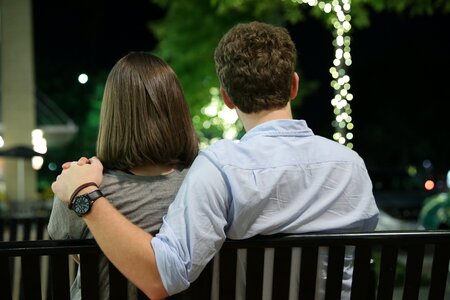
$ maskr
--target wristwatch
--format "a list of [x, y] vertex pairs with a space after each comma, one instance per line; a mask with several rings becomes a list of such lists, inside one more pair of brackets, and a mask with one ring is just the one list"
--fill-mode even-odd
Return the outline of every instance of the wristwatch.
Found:
[[98, 189], [96, 190], [86, 194], [84, 194], [74, 197], [69, 207], [80, 217], [82, 217], [89, 212], [93, 204], [98, 198], [103, 197], [103, 196], [102, 192]]

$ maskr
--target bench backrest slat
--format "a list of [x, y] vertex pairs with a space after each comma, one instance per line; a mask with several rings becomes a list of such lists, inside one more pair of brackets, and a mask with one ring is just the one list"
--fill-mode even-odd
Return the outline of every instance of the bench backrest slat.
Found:
[[314, 299], [315, 295], [316, 286], [315, 281], [316, 283], [317, 269], [318, 247], [308, 246], [302, 248], [301, 253], [300, 281], [299, 286], [299, 299]]
[[109, 286], [110, 300], [120, 300], [127, 299], [128, 287], [127, 281], [123, 280], [123, 276], [115, 266], [111, 263], [108, 264], [109, 270]]
[[342, 286], [343, 272], [345, 252], [345, 246], [333, 246], [329, 248], [328, 255], [328, 266], [327, 270], [326, 291], [326, 296], [325, 300], [340, 299]]
[[430, 284], [429, 299], [443, 299], [445, 295], [445, 290], [449, 269], [450, 249], [450, 245], [436, 245], [434, 251]]
[[264, 258], [265, 249], [263, 248], [257, 248], [253, 249], [247, 249], [247, 261], [246, 284], [246, 299], [262, 299], [263, 283]]
[[380, 274], [384, 274], [378, 278], [379, 282], [377, 300], [392, 299], [394, 290], [395, 278], [397, 261], [398, 253], [398, 246], [386, 245], [381, 247], [380, 270]]
[[99, 266], [98, 268], [99, 260], [99, 254], [95, 253], [80, 254], [80, 271], [81, 291], [81, 295], [83, 300], [95, 300], [99, 298], [98, 278]]
[[424, 245], [412, 245], [407, 247], [407, 251], [408, 253], [406, 266], [403, 299], [418, 299], [420, 289], [422, 269], [423, 265], [424, 251]]
[[291, 267], [292, 253], [292, 248], [287, 248], [275, 247], [274, 252], [274, 256], [272, 280], [272, 299], [287, 299], [289, 295], [289, 291]]
[[55, 254], [50, 256], [49, 260], [50, 270], [49, 279], [50, 292], [52, 296], [52, 299], [70, 299], [69, 273], [69, 269], [68, 265], [69, 263], [67, 254]]
[[369, 282], [371, 278], [372, 273], [370, 268], [371, 256], [371, 247], [367, 245], [357, 245], [355, 248], [354, 266], [352, 282], [351, 295], [351, 300], [364, 299], [370, 299], [368, 293], [370, 287]]
[[219, 260], [220, 264], [219, 287], [220, 300], [234, 299], [235, 295], [235, 289], [236, 285], [235, 285], [237, 257], [237, 253], [235, 249], [226, 249], [220, 253]]
[[6, 256], [0, 256], [0, 278], [1, 286], [0, 297], [1, 299], [10, 300], [12, 299], [12, 285], [10, 267], [10, 257]]
[[24, 298], [28, 300], [35, 300], [33, 299], [40, 300], [41, 298], [41, 286], [40, 281], [41, 283], [40, 272], [40, 257], [32, 255], [26, 255], [22, 257], [21, 266], [23, 282], [23, 286]]

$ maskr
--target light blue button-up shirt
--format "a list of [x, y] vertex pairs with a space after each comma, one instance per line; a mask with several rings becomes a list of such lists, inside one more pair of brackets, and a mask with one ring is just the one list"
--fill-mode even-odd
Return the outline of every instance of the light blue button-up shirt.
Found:
[[364, 163], [357, 153], [333, 141], [314, 135], [304, 120], [277, 120], [258, 125], [247, 133], [239, 142], [222, 140], [200, 152], [189, 171], [163, 222], [160, 232], [151, 242], [155, 253], [157, 265], [164, 285], [170, 295], [186, 289], [218, 251], [226, 238], [242, 239], [261, 234], [319, 232], [370, 231], [375, 229], [378, 219], [378, 211], [372, 192], [372, 185]]

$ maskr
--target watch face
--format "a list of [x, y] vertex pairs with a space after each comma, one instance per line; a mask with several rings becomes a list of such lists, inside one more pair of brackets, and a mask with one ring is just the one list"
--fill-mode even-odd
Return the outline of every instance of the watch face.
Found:
[[78, 214], [76, 215], [82, 216], [87, 213], [90, 209], [90, 198], [86, 195], [80, 195], [75, 198], [73, 202], [73, 210]]

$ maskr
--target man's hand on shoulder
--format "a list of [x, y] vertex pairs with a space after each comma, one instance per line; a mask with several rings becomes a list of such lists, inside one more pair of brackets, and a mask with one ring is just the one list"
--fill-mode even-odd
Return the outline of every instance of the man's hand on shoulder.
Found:
[[57, 176], [56, 181], [52, 185], [52, 189], [55, 195], [61, 200], [68, 203], [73, 192], [80, 186], [89, 182], [94, 182], [99, 186], [103, 178], [103, 166], [99, 160], [95, 157], [88, 159], [83, 157], [76, 161], [63, 164], [63, 169], [60, 175]]

